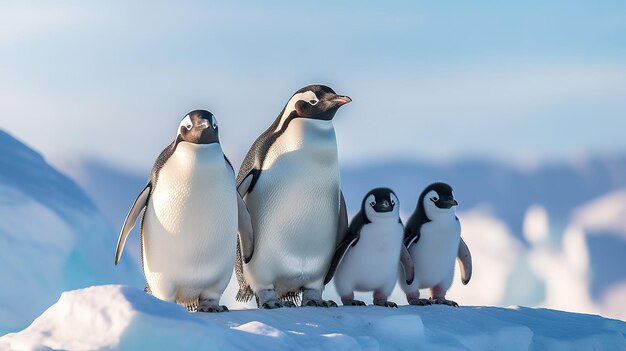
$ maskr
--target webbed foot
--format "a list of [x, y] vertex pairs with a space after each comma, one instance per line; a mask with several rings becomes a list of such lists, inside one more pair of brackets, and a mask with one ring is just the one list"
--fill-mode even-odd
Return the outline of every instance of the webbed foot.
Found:
[[455, 301], [444, 299], [446, 298], [441, 297], [433, 298], [431, 296], [430, 300], [432, 304], [439, 304], [446, 305], [454, 307], [459, 307], [458, 303], [455, 302]]
[[422, 299], [419, 298], [417, 299], [410, 300], [407, 302], [411, 305], [418, 306], [427, 306], [432, 305], [432, 301], [429, 299]]
[[270, 300], [265, 302], [260, 306], [260, 308], [265, 309], [274, 309], [286, 307], [295, 307], [294, 303], [290, 301], [274, 300]]
[[374, 299], [373, 304], [377, 306], [387, 307], [391, 307], [396, 308], [398, 307], [396, 303], [390, 301], [384, 300], [375, 300]]
[[301, 306], [304, 307], [338, 307], [338, 306], [334, 301], [330, 300], [303, 300]]
[[226, 312], [230, 310], [225, 306], [223, 305], [205, 305], [199, 304], [197, 310], [197, 312], [206, 312], [213, 313]]

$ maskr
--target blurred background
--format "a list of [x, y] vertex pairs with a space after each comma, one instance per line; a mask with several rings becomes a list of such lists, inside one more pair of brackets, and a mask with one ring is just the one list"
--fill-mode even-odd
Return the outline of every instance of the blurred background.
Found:
[[[307, 84], [325, 84], [354, 99], [335, 118], [343, 187], [351, 215], [358, 211], [362, 196], [374, 186], [390, 186], [399, 194], [404, 219], [409, 216], [422, 189], [433, 181], [446, 181], [455, 188], [464, 237], [474, 255], [474, 278], [466, 287], [457, 278], [448, 297], [466, 305], [523, 305], [554, 308], [626, 319], [626, 6], [623, 1], [568, 1], [509, 3], [486, 1], [433, 3], [424, 1], [266, 2], [80, 2], [0, 1], [0, 126], [1, 130], [0, 183], [0, 238], [5, 247], [3, 275], [15, 284], [23, 284], [26, 276], [48, 278], [39, 305], [24, 312], [10, 302], [22, 295], [4, 296], [0, 319], [7, 321], [22, 313], [24, 321], [3, 328], [10, 331], [33, 319], [65, 289], [114, 282], [143, 287], [139, 258], [139, 234], [132, 235], [122, 267], [113, 271], [113, 255], [118, 231], [131, 204], [145, 183], [157, 154], [174, 138], [179, 121], [189, 111], [200, 108], [212, 111], [219, 121], [222, 148], [237, 168], [255, 138], [272, 123], [293, 92]], [[45, 255], [57, 265], [41, 263], [27, 272], [24, 263]], [[232, 281], [223, 302], [233, 306], [237, 283]], [[407, 303], [398, 288], [394, 296], [397, 302]], [[337, 298], [332, 286], [327, 287], [327, 296]], [[29, 278], [35, 288], [39, 278]]]

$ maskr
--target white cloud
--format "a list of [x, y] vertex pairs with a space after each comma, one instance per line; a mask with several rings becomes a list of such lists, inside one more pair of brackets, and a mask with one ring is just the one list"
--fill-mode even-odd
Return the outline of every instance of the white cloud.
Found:
[[3, 3], [0, 13], [0, 47], [5, 45], [17, 43], [41, 36], [46, 36], [57, 30], [69, 28], [84, 20], [80, 18], [85, 14], [78, 7], [56, 2], [47, 2], [36, 3], [24, 1], [20, 2], [15, 2]]

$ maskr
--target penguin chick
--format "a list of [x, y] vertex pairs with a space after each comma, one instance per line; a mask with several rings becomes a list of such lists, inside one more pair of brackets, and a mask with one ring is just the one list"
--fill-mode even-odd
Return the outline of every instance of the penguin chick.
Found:
[[344, 305], [359, 306], [365, 306], [364, 301], [354, 300], [354, 291], [373, 291], [373, 304], [388, 307], [397, 307], [396, 303], [387, 300], [393, 289], [398, 278], [398, 262], [402, 265], [401, 279], [410, 285], [413, 280], [413, 264], [409, 253], [403, 243], [403, 226], [399, 216], [399, 202], [395, 193], [390, 188], [376, 188], [366, 194], [361, 204], [361, 208], [350, 224], [346, 238], [339, 244], [335, 252], [331, 266], [325, 280], [326, 284], [334, 276], [335, 287]]
[[[471, 256], [467, 246], [460, 236], [461, 230], [459, 221], [455, 213], [455, 209], [458, 203], [454, 197], [453, 190], [447, 183], [432, 183], [424, 189], [419, 197], [416, 208], [406, 224], [404, 244], [408, 249], [414, 264], [414, 280], [411, 285], [401, 280], [400, 285], [406, 296], [409, 304], [418, 305], [443, 304], [458, 307], [457, 303], [445, 298], [446, 292], [450, 288], [453, 278], [455, 257], [460, 263], [462, 284], [467, 284], [471, 278], [472, 270]], [[419, 289], [425, 289], [430, 288], [431, 295], [430, 299], [420, 299]]]

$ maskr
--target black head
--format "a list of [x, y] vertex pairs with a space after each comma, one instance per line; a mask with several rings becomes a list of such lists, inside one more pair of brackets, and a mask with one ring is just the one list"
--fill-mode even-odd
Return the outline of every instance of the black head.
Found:
[[433, 212], [446, 211], [446, 210], [451, 211], [453, 207], [458, 206], [458, 202], [455, 200], [453, 190], [451, 186], [445, 183], [439, 182], [428, 185], [424, 190], [423, 190], [418, 200], [418, 210], [422, 212], [421, 214], [430, 219]]
[[288, 124], [291, 119], [298, 118], [305, 118], [329, 121], [333, 119], [338, 109], [342, 106], [352, 101], [349, 97], [336, 94], [330, 87], [323, 85], [309, 85], [295, 92], [288, 102], [277, 121], [278, 124], [277, 129], [281, 129], [284, 125]]
[[216, 119], [213, 114], [205, 110], [195, 110], [188, 113], [181, 121], [178, 130], [176, 140], [173, 146], [174, 149], [179, 142], [183, 141], [195, 144], [206, 144], [219, 143], [218, 131], [218, 127]]
[[349, 97], [336, 94], [330, 87], [323, 85], [310, 85], [297, 91], [292, 98], [298, 96], [298, 100], [295, 103], [294, 107], [298, 117], [325, 120], [332, 120], [339, 107], [340, 107], [352, 101]]
[[375, 218], [391, 216], [395, 217], [399, 217], [399, 201], [395, 193], [390, 188], [375, 188], [367, 193], [362, 201], [361, 210], [371, 222]]

